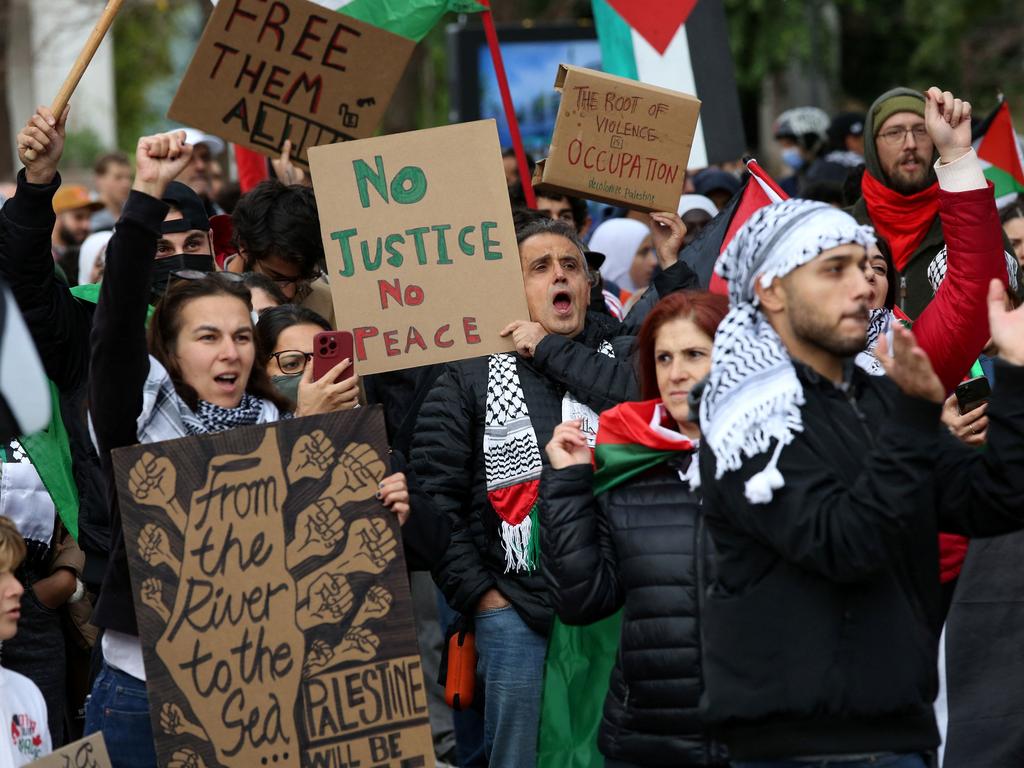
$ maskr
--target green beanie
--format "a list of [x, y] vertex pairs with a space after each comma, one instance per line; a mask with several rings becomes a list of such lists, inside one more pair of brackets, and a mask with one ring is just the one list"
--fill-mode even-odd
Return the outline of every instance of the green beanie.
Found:
[[873, 136], [877, 137], [883, 124], [893, 115], [902, 112], [911, 112], [923, 117], [924, 113], [925, 102], [923, 97], [904, 94], [900, 94], [881, 101], [876, 105], [873, 113]]

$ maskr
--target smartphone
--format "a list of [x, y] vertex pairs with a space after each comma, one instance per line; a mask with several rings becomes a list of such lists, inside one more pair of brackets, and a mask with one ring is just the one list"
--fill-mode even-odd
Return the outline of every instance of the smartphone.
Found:
[[352, 333], [344, 331], [329, 331], [317, 333], [314, 340], [312, 380], [316, 381], [327, 375], [328, 372], [346, 358], [353, 362], [335, 379], [335, 383], [351, 377], [354, 373], [354, 342]]
[[957, 399], [959, 411], [961, 415], [977, 408], [989, 401], [991, 393], [989, 382], [985, 376], [979, 376], [963, 382], [956, 387], [955, 394]]

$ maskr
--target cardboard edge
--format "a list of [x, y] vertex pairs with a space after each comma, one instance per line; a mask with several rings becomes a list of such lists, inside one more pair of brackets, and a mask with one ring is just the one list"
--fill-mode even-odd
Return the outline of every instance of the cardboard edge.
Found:
[[577, 73], [586, 77], [608, 80], [626, 87], [639, 87], [674, 98], [695, 102], [699, 108], [702, 102], [696, 95], [690, 94], [641, 81], [622, 77], [595, 70], [568, 64], [559, 64], [559, 75], [563, 84], [570, 75]]
[[560, 63], [557, 71], [554, 85], [554, 89], [560, 93], [563, 89], [565, 80], [568, 75], [568, 67], [571, 65], [562, 64]]

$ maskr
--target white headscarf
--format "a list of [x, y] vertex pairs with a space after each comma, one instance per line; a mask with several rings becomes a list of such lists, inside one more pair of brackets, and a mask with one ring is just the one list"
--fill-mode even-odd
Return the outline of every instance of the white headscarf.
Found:
[[108, 230], [89, 235], [81, 245], [79, 253], [79, 260], [78, 283], [83, 285], [91, 282], [91, 275], [98, 258], [112, 236], [113, 232]]
[[763, 287], [816, 258], [823, 251], [851, 242], [868, 248], [875, 240], [872, 228], [859, 225], [850, 215], [824, 203], [794, 199], [760, 208], [739, 230], [716, 265], [715, 272], [728, 281], [730, 311], [719, 326], [712, 349], [712, 366], [699, 411], [702, 434], [716, 458], [716, 478], [741, 468], [743, 460], [767, 452], [775, 440], [775, 450], [766, 467], [746, 482], [745, 494], [750, 503], [768, 503], [774, 491], [785, 484], [777, 465], [781, 451], [803, 427], [800, 407], [804, 402], [804, 392], [785, 346], [759, 309], [754, 287], [758, 280]]
[[605, 255], [606, 259], [599, 270], [604, 278], [617, 284], [621, 288], [631, 292], [637, 289], [629, 274], [636, 253], [641, 243], [650, 233], [649, 226], [637, 220], [626, 218], [608, 219], [596, 228], [588, 244], [588, 249]]
[[680, 199], [677, 210], [678, 215], [682, 217], [688, 212], [696, 209], [705, 211], [713, 218], [720, 212], [711, 199], [703, 195], [693, 194], [683, 194]]

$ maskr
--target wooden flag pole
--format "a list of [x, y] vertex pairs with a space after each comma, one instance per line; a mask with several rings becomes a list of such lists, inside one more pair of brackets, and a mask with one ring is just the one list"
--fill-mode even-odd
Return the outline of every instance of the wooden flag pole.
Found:
[[[114, 19], [123, 4], [124, 0], [108, 0], [107, 4], [92, 31], [83, 48], [51, 105], [51, 110], [55, 119], [59, 119]], [[25, 149], [25, 157], [30, 160], [34, 160], [36, 155], [35, 151], [31, 149]]]
[[516, 156], [519, 173], [525, 200], [528, 208], [536, 208], [536, 200], [525, 152], [506, 74], [495, 27], [488, 0], [481, 0], [481, 4], [487, 6], [481, 13], [485, 34], [495, 71], [506, 117]]

